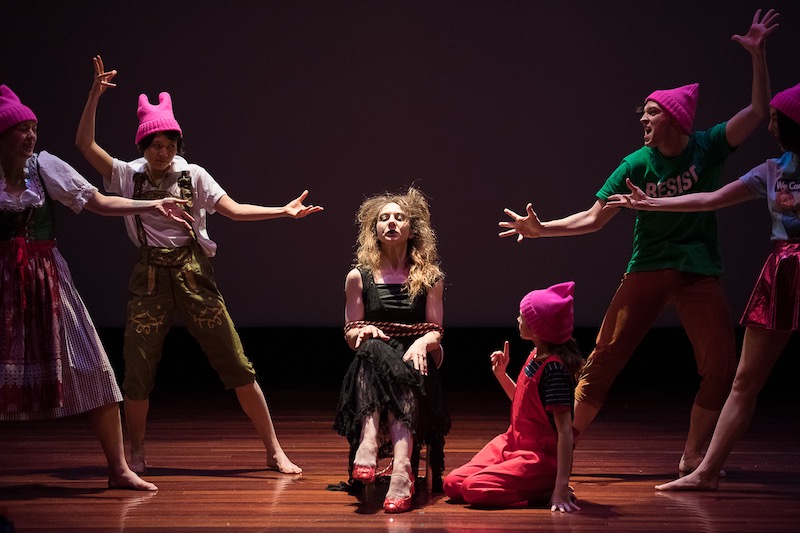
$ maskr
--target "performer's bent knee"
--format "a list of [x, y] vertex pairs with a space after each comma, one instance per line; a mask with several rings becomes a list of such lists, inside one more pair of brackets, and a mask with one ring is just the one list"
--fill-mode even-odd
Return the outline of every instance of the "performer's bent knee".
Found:
[[461, 491], [461, 487], [463, 480], [461, 477], [448, 475], [443, 482], [443, 490], [447, 497], [456, 502], [463, 502], [463, 497]]
[[597, 410], [601, 410], [603, 406], [603, 401], [596, 401], [590, 398], [586, 395], [582, 395], [579, 397], [576, 393], [575, 400], [575, 404], [581, 403], [589, 406]]
[[518, 491], [513, 491], [501, 489], [472, 489], [466, 488], [462, 485], [462, 493], [464, 502], [471, 505], [487, 507], [508, 507], [519, 503], [526, 500]]
[[242, 358], [231, 359], [221, 364], [218, 362], [214, 365], [218, 375], [222, 382], [226, 390], [234, 389], [240, 387], [250, 385], [256, 381], [256, 373], [251, 363], [247, 358], [242, 356]]
[[604, 401], [609, 389], [604, 386], [602, 389], [582, 380], [575, 389], [574, 394], [575, 403], [583, 403], [592, 407], [598, 410], [602, 408]]
[[140, 382], [137, 382], [126, 378], [123, 383], [123, 389], [125, 398], [130, 400], [139, 401], [148, 399], [153, 387], [152, 384], [148, 386]]
[[255, 373], [240, 376], [236, 379], [232, 379], [230, 376], [223, 380], [223, 384], [226, 390], [236, 389], [244, 386], [248, 386], [253, 384], [256, 380]]

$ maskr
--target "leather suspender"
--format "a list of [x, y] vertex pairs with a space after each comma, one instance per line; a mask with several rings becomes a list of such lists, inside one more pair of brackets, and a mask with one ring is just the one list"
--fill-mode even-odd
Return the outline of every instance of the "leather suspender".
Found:
[[[145, 199], [145, 200], [166, 198], [171, 196], [168, 192], [156, 189], [147, 191], [143, 191], [143, 185], [148, 176], [146, 172], [138, 172], [133, 175], [134, 184], [133, 199]], [[191, 182], [191, 177], [189, 171], [182, 171], [177, 181], [180, 192], [180, 198], [189, 201], [181, 206], [185, 211], [189, 212], [193, 204], [193, 192]], [[135, 219], [137, 228], [137, 236], [141, 246], [148, 246], [146, 234], [143, 224], [139, 215], [135, 215]], [[192, 239], [196, 241], [196, 236], [194, 230], [189, 230]]]

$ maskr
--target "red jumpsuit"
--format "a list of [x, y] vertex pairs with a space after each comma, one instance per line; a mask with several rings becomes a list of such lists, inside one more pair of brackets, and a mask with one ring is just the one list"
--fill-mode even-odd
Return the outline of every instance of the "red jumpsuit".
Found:
[[444, 492], [453, 500], [484, 506], [503, 507], [527, 505], [529, 501], [548, 497], [554, 488], [557, 471], [557, 433], [548, 418], [538, 392], [538, 385], [546, 364], [552, 360], [561, 361], [557, 356], [549, 356], [531, 378], [526, 375], [525, 369], [537, 353], [534, 349], [520, 372], [512, 405], [511, 424], [506, 432], [494, 438], [466, 464], [453, 470], [444, 481]]

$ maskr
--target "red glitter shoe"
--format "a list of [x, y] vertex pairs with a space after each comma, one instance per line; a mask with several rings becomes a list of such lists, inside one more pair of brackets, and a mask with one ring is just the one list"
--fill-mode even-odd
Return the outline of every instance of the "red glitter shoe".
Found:
[[383, 505], [384, 511], [386, 513], [401, 513], [409, 511], [411, 508], [411, 502], [415, 492], [415, 481], [413, 476], [409, 477], [404, 473], [400, 472], [392, 473], [392, 476], [398, 475], [407, 478], [410, 482], [410, 492], [409, 496], [398, 498], [385, 498]]
[[375, 473], [375, 466], [364, 466], [354, 465], [352, 476], [354, 480], [357, 480], [366, 483], [371, 483], [375, 481], [376, 474]]

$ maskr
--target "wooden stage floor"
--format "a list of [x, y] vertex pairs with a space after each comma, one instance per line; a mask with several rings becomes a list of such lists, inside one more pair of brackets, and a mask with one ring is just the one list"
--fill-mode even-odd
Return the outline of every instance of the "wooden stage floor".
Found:
[[[381, 510], [382, 495], [378, 486], [360, 498], [325, 488], [346, 478], [347, 443], [331, 430], [335, 390], [298, 390], [266, 391], [280, 439], [290, 457], [305, 469], [302, 475], [288, 476], [264, 470], [263, 449], [231, 393], [195, 390], [154, 397], [149, 430], [148, 477], [161, 488], [155, 494], [106, 489], [100, 449], [83, 417], [46, 422], [0, 424], [0, 532], [45, 530], [76, 531], [382, 531], [403, 533], [414, 531], [605, 531], [800, 532], [800, 434], [795, 402], [762, 402], [749, 432], [726, 464], [728, 476], [716, 493], [659, 493], [652, 486], [674, 477], [683, 441], [690, 400], [684, 397], [653, 401], [640, 394], [614, 395], [577, 449], [572, 480], [582, 511], [568, 515], [555, 514], [546, 509], [481, 510], [451, 503], [441, 494], [419, 493], [413, 511], [399, 515], [386, 515]], [[454, 425], [446, 444], [446, 464], [450, 469], [467, 461], [481, 446], [507, 426], [509, 404], [498, 387], [484, 391], [448, 393]]]

